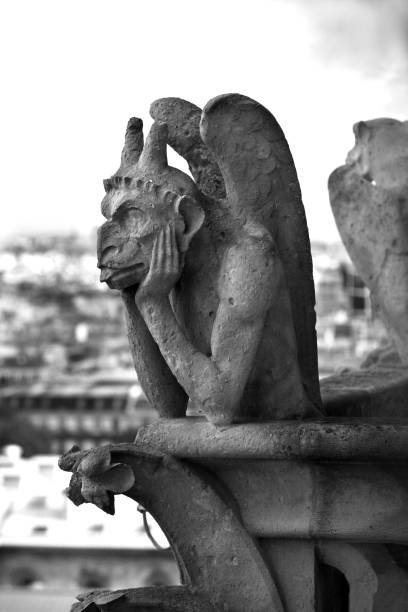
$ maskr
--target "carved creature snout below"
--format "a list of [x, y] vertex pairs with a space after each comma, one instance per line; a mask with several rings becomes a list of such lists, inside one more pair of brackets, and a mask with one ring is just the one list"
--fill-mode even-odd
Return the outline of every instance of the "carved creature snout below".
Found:
[[114, 514], [114, 495], [128, 491], [134, 484], [134, 474], [128, 465], [121, 463], [112, 463], [110, 449], [106, 446], [82, 452], [79, 447], [75, 445], [59, 459], [59, 466], [63, 471], [72, 472], [71, 480], [66, 492], [69, 499], [78, 506], [84, 503], [92, 503], [108, 514]]
[[[163, 417], [173, 417], [203, 415], [215, 424], [282, 418], [298, 418], [320, 415], [321, 406], [317, 370], [314, 300], [309, 238], [295, 169], [286, 140], [274, 117], [258, 103], [237, 93], [216, 98], [208, 103], [203, 111], [186, 101], [174, 98], [158, 100], [152, 106], [151, 113], [155, 121], [144, 145], [141, 119], [129, 120], [120, 168], [114, 176], [104, 182], [106, 194], [102, 203], [102, 212], [107, 219], [98, 232], [98, 265], [101, 269], [101, 281], [122, 292], [127, 312], [130, 344], [139, 379], [149, 400]], [[167, 145], [186, 158], [194, 179], [167, 163]]]

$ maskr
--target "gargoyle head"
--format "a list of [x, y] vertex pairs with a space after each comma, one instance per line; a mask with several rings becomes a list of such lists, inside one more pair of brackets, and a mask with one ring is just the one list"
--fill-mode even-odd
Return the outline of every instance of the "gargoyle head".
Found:
[[360, 175], [370, 181], [374, 181], [377, 186], [387, 189], [407, 189], [408, 136], [408, 123], [389, 118], [380, 118], [367, 121], [360, 121], [353, 126], [355, 137], [355, 146], [348, 154], [346, 163], [350, 166]]
[[165, 124], [154, 123], [143, 148], [142, 123], [140, 119], [131, 119], [128, 124], [120, 168], [111, 178], [104, 181], [106, 194], [102, 202], [102, 213], [108, 220], [98, 230], [98, 266], [101, 270], [100, 280], [107, 283], [111, 288], [121, 289], [138, 284], [144, 279], [149, 269], [153, 244], [160, 230], [171, 222], [175, 227], [179, 251], [183, 254], [187, 249], [191, 240], [203, 223], [204, 213], [199, 203], [200, 195], [193, 180], [189, 176], [177, 169], [168, 166], [166, 149], [167, 145], [167, 128]]

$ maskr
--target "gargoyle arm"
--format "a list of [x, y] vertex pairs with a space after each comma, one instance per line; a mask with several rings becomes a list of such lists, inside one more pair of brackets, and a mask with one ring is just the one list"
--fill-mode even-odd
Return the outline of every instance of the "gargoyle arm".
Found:
[[262, 333], [266, 316], [275, 292], [281, 284], [282, 274], [279, 260], [269, 244], [265, 247], [265, 242], [249, 239], [230, 249], [224, 261], [219, 284], [220, 303], [217, 312], [211, 338], [212, 355], [208, 356], [198, 351], [183, 332], [177, 321], [167, 296], [151, 296], [138, 303], [141, 313], [168, 366], [187, 393], [193, 406], [199, 409], [212, 421], [219, 424], [232, 422], [233, 416], [239, 403], [252, 366]]
[[135, 303], [135, 292], [134, 287], [121, 292], [126, 311], [126, 318], [130, 348], [137, 372], [138, 378], [147, 397], [152, 406], [158, 411], [161, 417], [177, 418], [185, 415], [187, 403], [187, 396], [169, 368], [163, 357]]

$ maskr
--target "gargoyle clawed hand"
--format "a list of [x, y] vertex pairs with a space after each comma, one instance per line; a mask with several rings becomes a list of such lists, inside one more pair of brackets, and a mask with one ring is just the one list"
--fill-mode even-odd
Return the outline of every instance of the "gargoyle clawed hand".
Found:
[[165, 227], [161, 229], [153, 244], [151, 260], [150, 266], [147, 275], [136, 292], [136, 301], [139, 305], [146, 299], [168, 296], [180, 277], [182, 269], [181, 259], [177, 244], [175, 226], [171, 223]]
[[[293, 162], [284, 136], [272, 115], [255, 101], [233, 94], [211, 100], [203, 111], [182, 100], [172, 98], [155, 101], [151, 111], [155, 120], [144, 147], [141, 120], [135, 119], [129, 121], [120, 169], [105, 184], [106, 193], [101, 210], [108, 220], [100, 229], [98, 239], [98, 258], [102, 279], [113, 288], [122, 289], [127, 311], [130, 343], [137, 372], [147, 397], [162, 416], [184, 416], [188, 402], [188, 416], [204, 415], [215, 424], [319, 415], [320, 401], [317, 371], [313, 282], [311, 274], [310, 246]], [[195, 180], [167, 164], [167, 142], [186, 157]]]

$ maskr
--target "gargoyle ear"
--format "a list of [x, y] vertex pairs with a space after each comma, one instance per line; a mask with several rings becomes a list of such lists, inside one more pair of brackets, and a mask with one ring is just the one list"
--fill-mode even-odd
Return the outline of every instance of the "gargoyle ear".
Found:
[[185, 195], [179, 198], [176, 202], [175, 209], [183, 218], [185, 226], [183, 234], [179, 238], [179, 248], [181, 252], [186, 252], [192, 239], [201, 227], [203, 223], [205, 215], [203, 210], [194, 199]]

